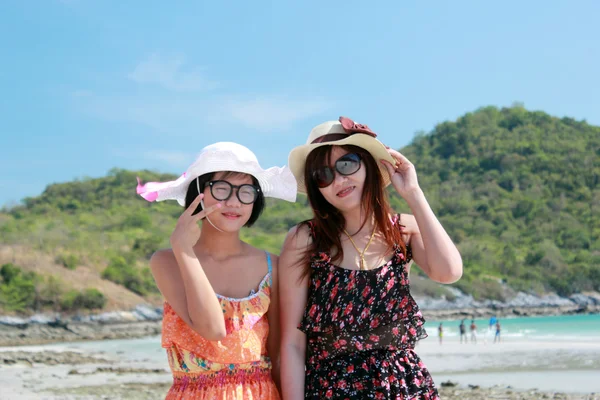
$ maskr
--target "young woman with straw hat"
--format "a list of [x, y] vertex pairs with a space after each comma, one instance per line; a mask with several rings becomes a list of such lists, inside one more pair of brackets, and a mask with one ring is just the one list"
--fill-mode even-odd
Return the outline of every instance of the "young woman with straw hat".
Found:
[[[298, 183], [298, 190], [307, 194], [314, 215], [311, 220], [302, 222], [288, 233], [280, 259], [280, 289], [282, 337], [282, 393], [285, 400], [318, 399], [434, 399], [440, 398], [429, 372], [414, 350], [416, 341], [426, 336], [423, 317], [410, 293], [408, 277], [412, 259], [433, 280], [445, 283], [455, 282], [463, 274], [460, 254], [429, 206], [419, 185], [413, 164], [398, 152], [384, 146], [370, 128], [342, 116], [338, 121], [325, 122], [312, 129], [306, 144], [293, 149], [289, 156], [289, 165]], [[391, 210], [385, 189], [390, 183], [411, 208], [412, 214], [397, 214]]]

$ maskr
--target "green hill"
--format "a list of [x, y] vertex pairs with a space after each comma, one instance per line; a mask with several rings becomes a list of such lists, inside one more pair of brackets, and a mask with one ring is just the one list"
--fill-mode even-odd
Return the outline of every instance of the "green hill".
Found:
[[[516, 290], [538, 293], [552, 291], [562, 295], [588, 290], [600, 290], [600, 128], [568, 118], [561, 119], [515, 106], [510, 108], [485, 107], [451, 122], [440, 123], [431, 133], [417, 135], [411, 144], [401, 150], [416, 166], [420, 182], [434, 210], [459, 247], [464, 258], [465, 274], [456, 286], [478, 298], [502, 299], [505, 294], [501, 281]], [[147, 266], [147, 260], [154, 250], [168, 245], [168, 238], [182, 209], [174, 203], [148, 203], [135, 195], [135, 176], [147, 181], [174, 180], [175, 176], [146, 171], [138, 172], [114, 169], [106, 177], [49, 185], [41, 196], [24, 200], [22, 205], [0, 211], [0, 234], [2, 238], [0, 264], [10, 263], [17, 267], [5, 267], [1, 275], [0, 306], [4, 311], [52, 308], [67, 310], [75, 308], [120, 308], [142, 300], [157, 301], [158, 296]], [[296, 204], [269, 200], [267, 210], [251, 230], [244, 230], [243, 235], [250, 243], [277, 253], [289, 227], [311, 215], [303, 195]], [[409, 212], [403, 200], [392, 193], [392, 202], [398, 211]], [[439, 293], [439, 289], [429, 286], [423, 289], [430, 294]], [[90, 288], [98, 288], [105, 303]]]

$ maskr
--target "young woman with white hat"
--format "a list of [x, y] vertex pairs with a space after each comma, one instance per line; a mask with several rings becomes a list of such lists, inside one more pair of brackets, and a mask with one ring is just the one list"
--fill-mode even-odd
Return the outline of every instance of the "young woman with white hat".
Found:
[[[315, 217], [290, 230], [280, 257], [280, 289], [282, 336], [281, 360], [282, 394], [285, 400], [316, 399], [439, 399], [438, 393], [428, 370], [414, 351], [416, 341], [426, 336], [423, 317], [410, 293], [408, 277], [412, 259], [433, 280], [444, 283], [455, 282], [462, 275], [462, 262], [459, 252], [433, 213], [418, 183], [414, 166], [401, 154], [384, 146], [372, 130], [342, 116], [338, 121], [325, 122], [312, 129], [306, 144], [293, 149], [289, 156], [289, 165], [298, 183], [298, 190], [307, 194]], [[391, 209], [385, 189], [390, 183], [410, 207], [412, 214], [397, 214]]]
[[[138, 193], [148, 201], [176, 200], [185, 207], [170, 238], [172, 248], [155, 252], [150, 262], [152, 273], [165, 300], [162, 336], [162, 346], [166, 349], [174, 380], [166, 399], [280, 399], [275, 382], [278, 382], [279, 336], [277, 283], [278, 257], [253, 247], [240, 239], [240, 229], [244, 226], [251, 226], [258, 218], [265, 205], [265, 197], [272, 197], [294, 202], [296, 195], [296, 183], [292, 174], [287, 168], [262, 169], [253, 153], [245, 147], [235, 143], [223, 142], [204, 147], [195, 161], [179, 179], [170, 182], [138, 184]], [[198, 225], [201, 220], [209, 222]]]

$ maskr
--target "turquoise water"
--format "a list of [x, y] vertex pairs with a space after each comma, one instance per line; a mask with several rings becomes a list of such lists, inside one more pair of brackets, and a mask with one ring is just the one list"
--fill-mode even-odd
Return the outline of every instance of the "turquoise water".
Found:
[[[600, 392], [600, 315], [578, 315], [568, 316], [501, 318], [502, 332], [502, 343], [492, 344], [493, 334], [487, 334], [489, 319], [475, 319], [478, 329], [478, 344], [460, 345], [458, 337], [459, 320], [444, 321], [444, 345], [438, 344], [437, 329], [440, 321], [429, 320], [426, 324], [430, 337], [419, 344], [416, 350], [427, 365], [437, 383], [450, 379], [463, 385], [478, 384], [483, 386], [502, 385], [525, 390], [535, 388], [568, 392]], [[139, 367], [168, 369], [167, 357], [160, 345], [160, 336], [127, 340], [113, 340], [90, 342], [62, 343], [44, 346], [44, 348], [69, 349], [102, 353], [107, 356], [116, 358], [129, 365]], [[465, 319], [465, 325], [470, 325], [471, 319]]]
[[[555, 316], [500, 318], [502, 329], [502, 337], [503, 341], [562, 342], [569, 343], [582, 342], [600, 343], [600, 314], [593, 315]], [[124, 352], [126, 357], [136, 358], [140, 356], [154, 360], [165, 360], [164, 351], [160, 346], [160, 337], [150, 337], [131, 340], [117, 340], [71, 343], [69, 347], [90, 350], [101, 350], [114, 354]], [[446, 320], [440, 321], [428, 320], [425, 325], [431, 339], [437, 338], [437, 327], [442, 321], [444, 328], [444, 337], [458, 340], [458, 326], [461, 320]], [[478, 329], [478, 337], [480, 338], [488, 332], [489, 319], [474, 319]], [[471, 319], [465, 319], [468, 336]], [[64, 347], [64, 343], [49, 346]]]
[[[499, 318], [502, 329], [502, 338], [508, 340], [557, 341], [600, 342], [600, 314], [590, 315], [552, 316]], [[430, 336], [437, 336], [437, 327], [441, 321], [443, 324], [445, 337], [459, 337], [459, 320], [448, 320], [436, 321], [432, 320], [426, 322], [425, 326]], [[479, 335], [487, 333], [489, 324], [489, 319], [475, 319]], [[471, 318], [465, 318], [468, 336]]]
[[459, 344], [459, 328], [460, 320], [443, 321], [444, 331], [443, 345], [438, 342], [437, 329], [440, 321], [431, 320], [425, 324], [430, 337], [418, 345], [417, 350], [428, 367], [436, 383], [451, 380], [465, 386], [471, 384], [485, 386], [501, 385], [524, 390], [535, 388], [542, 390], [585, 393], [600, 392], [600, 315], [574, 315], [572, 316], [556, 316], [499, 318], [502, 329], [501, 342], [496, 344], [493, 341], [495, 330], [488, 331], [489, 319], [475, 319], [478, 328], [477, 343], [470, 342], [469, 327], [472, 319], [465, 319], [468, 344]]

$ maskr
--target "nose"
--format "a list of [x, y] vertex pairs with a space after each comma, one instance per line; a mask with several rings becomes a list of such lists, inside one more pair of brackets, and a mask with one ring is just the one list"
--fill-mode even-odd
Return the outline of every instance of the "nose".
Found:
[[224, 203], [227, 207], [236, 208], [240, 208], [242, 204], [238, 198], [238, 188], [233, 188], [230, 196], [226, 201], [225, 199]]
[[348, 179], [348, 177], [341, 174], [337, 171], [335, 171], [334, 174], [334, 185], [337, 186], [343, 185]]

